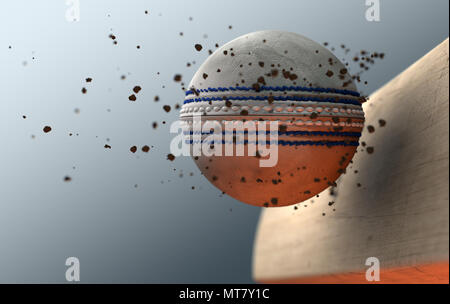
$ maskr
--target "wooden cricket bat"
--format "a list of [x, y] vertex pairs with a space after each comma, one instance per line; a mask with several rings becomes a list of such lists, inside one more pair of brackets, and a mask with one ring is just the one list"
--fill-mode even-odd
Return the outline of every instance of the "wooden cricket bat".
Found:
[[[339, 180], [333, 194], [328, 190], [321, 193], [319, 198], [314, 198], [294, 206], [265, 209], [261, 215], [254, 244], [253, 275], [255, 281], [269, 283], [449, 283], [449, 43], [447, 39], [391, 81], [375, 92], [364, 106], [366, 117], [365, 127], [358, 150], [346, 172]], [[373, 256], [380, 261], [379, 281], [366, 281], [367, 268], [366, 259]], [[375, 132], [369, 132], [367, 126], [374, 126]]]

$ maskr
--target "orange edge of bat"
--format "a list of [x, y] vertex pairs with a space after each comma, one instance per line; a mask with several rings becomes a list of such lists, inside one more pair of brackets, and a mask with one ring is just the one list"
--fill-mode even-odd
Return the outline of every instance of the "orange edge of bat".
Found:
[[298, 277], [282, 279], [256, 279], [256, 281], [260, 283], [281, 284], [449, 284], [449, 261], [442, 262], [412, 266], [383, 269], [380, 269], [380, 281], [367, 281], [365, 277], [365, 271], [326, 275], [306, 277]]

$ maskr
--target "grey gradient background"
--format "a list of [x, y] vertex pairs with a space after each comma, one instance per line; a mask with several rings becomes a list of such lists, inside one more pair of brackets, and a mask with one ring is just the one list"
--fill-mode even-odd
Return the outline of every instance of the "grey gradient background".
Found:
[[[336, 46], [344, 43], [354, 51], [364, 49], [386, 53], [386, 58], [367, 73], [368, 85], [359, 88], [368, 94], [392, 78], [448, 36], [448, 1], [381, 0], [381, 22], [366, 22], [364, 0], [240, 1], [131, 1], [81, 0], [81, 21], [72, 24], [65, 20], [66, 6], [64, 0], [4, 0], [0, 5], [0, 282], [65, 282], [65, 258], [76, 255], [81, 261], [81, 282], [212, 283], [251, 283], [251, 259], [253, 240], [260, 209], [243, 204], [224, 196], [205, 180], [189, 158], [179, 158], [172, 162], [165, 160], [171, 137], [163, 120], [170, 122], [177, 118], [177, 111], [166, 113], [160, 108], [165, 104], [173, 105], [183, 100], [183, 92], [173, 80], [174, 73], [181, 73], [187, 84], [199, 65], [207, 56], [207, 51], [195, 52], [193, 45], [200, 42], [206, 50], [249, 32], [265, 29], [280, 29], [299, 33], [319, 42], [327, 41]], [[154, 145], [149, 153], [129, 153], [129, 146]], [[127, 100], [134, 85], [143, 87], [135, 104]], [[112, 31], [117, 37], [118, 45], [114, 46], [108, 36]], [[52, 125], [53, 132], [44, 135], [42, 127]], [[152, 121], [158, 121], [160, 126], [156, 131], [151, 128]], [[62, 180], [66, 174], [73, 178], [68, 184]], [[153, 103], [153, 95], [160, 95], [160, 103]], [[93, 77], [93, 83], [84, 84], [85, 77]], [[185, 62], [198, 62], [188, 69]], [[80, 91], [84, 85], [88, 91], [84, 96]], [[107, 143], [112, 146], [111, 151], [102, 147]], [[122, 74], [128, 75], [126, 80], [119, 79]], [[69, 132], [80, 135], [70, 137]], [[80, 114], [73, 113], [79, 107]]]

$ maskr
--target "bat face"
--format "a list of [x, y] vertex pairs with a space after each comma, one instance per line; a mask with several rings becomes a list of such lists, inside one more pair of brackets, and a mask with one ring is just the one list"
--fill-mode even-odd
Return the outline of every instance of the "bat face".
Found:
[[[370, 101], [364, 105], [366, 127], [360, 139], [362, 146], [355, 155], [345, 175], [341, 177], [335, 191], [322, 193], [319, 198], [310, 199], [295, 207], [281, 208], [268, 208], [262, 212], [256, 232], [253, 255], [253, 276], [256, 282], [271, 283], [341, 283], [380, 283], [384, 284], [403, 283], [449, 283], [449, 185], [448, 181], [449, 129], [449, 73], [448, 62], [449, 44], [448, 39], [417, 61], [370, 96]], [[376, 268], [379, 281], [374, 280]]]

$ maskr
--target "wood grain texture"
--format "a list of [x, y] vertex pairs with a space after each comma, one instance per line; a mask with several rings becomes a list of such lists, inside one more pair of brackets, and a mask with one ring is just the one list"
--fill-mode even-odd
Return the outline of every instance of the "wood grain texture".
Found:
[[[364, 107], [366, 115], [366, 126], [360, 142], [366, 142], [366, 147], [360, 146], [346, 174], [339, 179], [335, 195], [331, 195], [328, 190], [321, 193], [319, 198], [314, 198], [297, 205], [297, 211], [292, 206], [265, 209], [261, 216], [254, 244], [253, 277], [258, 282], [278, 282], [291, 279], [300, 282], [302, 278], [318, 278], [365, 272], [365, 260], [369, 257], [376, 257], [381, 261], [382, 273], [399, 269], [411, 268], [408, 274], [415, 283], [428, 281], [433, 274], [412, 270], [432, 264], [441, 265], [435, 269], [441, 279], [443, 274], [442, 265], [446, 265], [446, 277], [448, 283], [449, 228], [449, 88], [448, 39], [434, 49], [372, 95]], [[368, 125], [375, 126], [375, 133], [368, 132]], [[375, 149], [370, 155], [367, 151], [367, 145]], [[380, 119], [387, 121], [384, 127], [379, 126]]]

